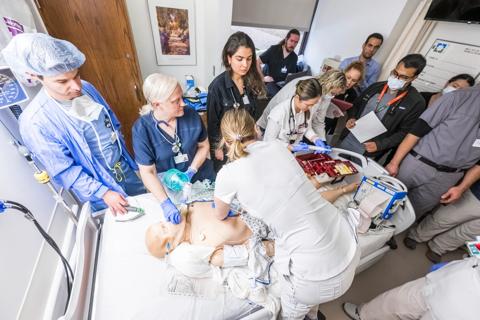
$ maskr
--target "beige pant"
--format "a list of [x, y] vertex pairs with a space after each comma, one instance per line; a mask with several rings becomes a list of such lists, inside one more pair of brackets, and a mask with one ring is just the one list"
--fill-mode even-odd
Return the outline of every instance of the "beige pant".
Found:
[[480, 235], [480, 201], [468, 189], [457, 202], [441, 207], [432, 214], [425, 217], [417, 227], [411, 230], [408, 236], [418, 242], [424, 242], [429, 241], [428, 245], [433, 252], [442, 255], [449, 251], [454, 250], [461, 246], [467, 241], [475, 240], [475, 236]]
[[420, 319], [422, 320], [433, 319], [429, 312], [424, 298], [423, 291], [426, 281], [424, 277], [410, 282], [390, 290], [376, 297], [368, 303], [360, 306], [359, 312], [361, 320], [415, 320]]

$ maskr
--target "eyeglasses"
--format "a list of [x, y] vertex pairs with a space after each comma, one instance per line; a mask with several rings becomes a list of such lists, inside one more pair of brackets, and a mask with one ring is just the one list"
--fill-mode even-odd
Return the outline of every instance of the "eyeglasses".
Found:
[[408, 76], [399, 74], [395, 69], [391, 71], [390, 75], [394, 76], [394, 77], [399, 79], [402, 80], [407, 81], [413, 78], [413, 77]]

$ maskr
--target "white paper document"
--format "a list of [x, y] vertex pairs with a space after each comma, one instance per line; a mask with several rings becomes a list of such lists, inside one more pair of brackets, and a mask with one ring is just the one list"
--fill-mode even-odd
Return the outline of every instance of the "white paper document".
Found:
[[357, 120], [354, 128], [348, 130], [352, 131], [351, 132], [360, 143], [362, 143], [375, 137], [387, 131], [383, 124], [373, 111], [371, 111], [366, 115]]

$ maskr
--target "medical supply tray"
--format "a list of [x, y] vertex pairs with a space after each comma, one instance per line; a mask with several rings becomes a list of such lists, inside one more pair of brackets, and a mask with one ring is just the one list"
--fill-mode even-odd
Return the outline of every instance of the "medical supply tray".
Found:
[[337, 178], [358, 173], [358, 171], [355, 167], [350, 161], [346, 160], [332, 159], [329, 155], [325, 154], [318, 154], [311, 153], [295, 156], [298, 162], [302, 168], [308, 175], [315, 176], [319, 176], [323, 174], [327, 174], [329, 178]]

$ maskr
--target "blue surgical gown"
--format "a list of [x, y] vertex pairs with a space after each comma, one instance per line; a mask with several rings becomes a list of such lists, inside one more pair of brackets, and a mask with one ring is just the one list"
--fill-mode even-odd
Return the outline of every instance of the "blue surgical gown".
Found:
[[[162, 134], [171, 141], [174, 140], [168, 134], [158, 127], [156, 122], [151, 113], [142, 116], [135, 122], [132, 130], [133, 144], [136, 162], [141, 165], [149, 166], [155, 164], [158, 173], [164, 172], [172, 168], [175, 168], [181, 171], [186, 171], [194, 158], [198, 148], [198, 143], [207, 140], [207, 133], [200, 117], [195, 110], [189, 107], [185, 107], [183, 116], [177, 118], [177, 134], [180, 138], [182, 154], [188, 154], [188, 161], [176, 164], [174, 160], [175, 154], [173, 153], [171, 144], [165, 140]], [[207, 158], [193, 178], [192, 182], [199, 180], [209, 179], [214, 182], [215, 177], [215, 173], [213, 169], [213, 162]]]
[[[44, 165], [51, 178], [58, 184], [73, 191], [81, 202], [91, 201], [94, 209], [105, 208], [102, 198], [107, 190], [112, 190], [120, 193], [125, 196], [127, 195], [121, 186], [115, 180], [104, 164], [102, 159], [95, 157], [81, 127], [77, 126], [75, 121], [65, 113], [55, 101], [46, 94], [45, 89], [41, 89], [19, 118], [19, 128], [24, 143], [31, 152], [34, 158]], [[97, 90], [88, 82], [82, 80], [82, 93], [88, 95], [96, 102], [102, 105], [109, 114], [112, 120], [114, 128], [120, 132], [120, 123], [106, 102]], [[138, 167], [126, 149], [124, 138], [119, 136], [122, 147], [122, 156], [126, 165], [133, 170], [138, 170]]]

